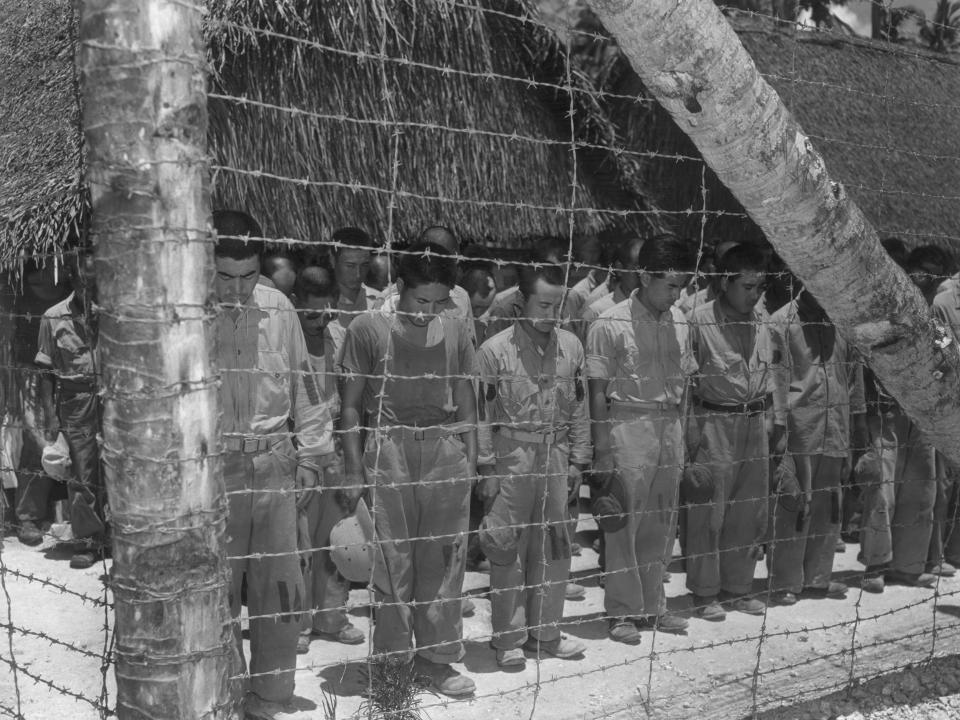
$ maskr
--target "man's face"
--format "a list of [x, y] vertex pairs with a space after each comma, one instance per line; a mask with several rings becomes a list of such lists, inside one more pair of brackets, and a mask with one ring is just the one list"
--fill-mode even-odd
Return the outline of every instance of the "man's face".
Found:
[[523, 315], [535, 329], [541, 332], [550, 332], [555, 326], [560, 314], [565, 292], [565, 287], [548, 283], [541, 278], [538, 278], [529, 297], [525, 299]]
[[761, 272], [747, 271], [735, 276], [722, 278], [721, 289], [728, 304], [737, 312], [745, 315], [750, 313], [756, 305], [764, 290], [765, 274]]
[[322, 336], [325, 329], [329, 323], [335, 316], [335, 309], [336, 303], [333, 297], [324, 297], [313, 295], [308, 295], [305, 300], [298, 304], [298, 314], [303, 332], [306, 336], [315, 337]]
[[665, 312], [678, 301], [684, 289], [690, 281], [691, 274], [672, 272], [654, 275], [643, 271], [640, 275], [640, 295], [645, 304], [661, 313]]
[[450, 288], [440, 283], [428, 283], [409, 288], [404, 286], [402, 279], [398, 279], [397, 284], [399, 294], [397, 309], [401, 317], [418, 327], [426, 327], [431, 320], [445, 310], [451, 305]]
[[370, 250], [346, 248], [340, 251], [336, 258], [334, 269], [336, 279], [339, 286], [350, 291], [358, 290], [368, 274], [371, 262], [371, 254]]
[[215, 291], [218, 302], [224, 305], [238, 306], [246, 304], [253, 292], [259, 278], [260, 264], [259, 258], [255, 255], [250, 257], [239, 260], [228, 257], [215, 257], [216, 276], [215, 281]]

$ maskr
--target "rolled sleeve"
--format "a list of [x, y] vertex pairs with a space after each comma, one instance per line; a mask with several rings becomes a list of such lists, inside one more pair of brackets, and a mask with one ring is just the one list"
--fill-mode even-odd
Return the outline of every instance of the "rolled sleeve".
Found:
[[38, 350], [35, 356], [34, 361], [36, 365], [46, 368], [53, 368], [53, 357], [55, 350], [55, 343], [53, 332], [52, 323], [48, 317], [42, 317], [40, 323], [38, 338]]
[[608, 323], [598, 319], [590, 326], [587, 336], [586, 365], [585, 366], [587, 378], [592, 379], [610, 379], [614, 377], [616, 369], [615, 347]]

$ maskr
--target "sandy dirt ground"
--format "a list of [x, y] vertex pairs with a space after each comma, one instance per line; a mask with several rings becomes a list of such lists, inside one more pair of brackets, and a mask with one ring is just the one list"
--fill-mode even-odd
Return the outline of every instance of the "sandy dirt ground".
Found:
[[[596, 583], [597, 556], [590, 548], [596, 527], [586, 514], [580, 524], [581, 557], [574, 558], [574, 574], [588, 588], [585, 601], [566, 603], [564, 632], [581, 639], [588, 648], [581, 660], [530, 659], [520, 672], [500, 672], [489, 644], [490, 620], [487, 574], [469, 571], [465, 588], [477, 606], [473, 615], [464, 619], [466, 654], [458, 668], [477, 681], [476, 697], [453, 702], [425, 692], [421, 697], [424, 718], [462, 720], [621, 718], [734, 718], [759, 714], [772, 719], [833, 717], [882, 718], [898, 704], [936, 703], [931, 717], [960, 717], [950, 696], [960, 691], [960, 665], [951, 657], [960, 654], [960, 577], [942, 579], [933, 591], [890, 585], [880, 596], [860, 592], [856, 545], [836, 556], [835, 577], [852, 586], [844, 600], [804, 600], [792, 607], [771, 606], [764, 617], [730, 613], [722, 624], [692, 618], [686, 635], [647, 632], [639, 646], [628, 647], [607, 640], [601, 589]], [[4, 593], [0, 593], [0, 660], [14, 662], [15, 672], [0, 671], [0, 715], [36, 720], [97, 718], [115, 703], [113, 670], [101, 660], [110, 643], [110, 616], [102, 603], [110, 601], [102, 583], [105, 565], [78, 572], [68, 568], [69, 549], [50, 540], [38, 548], [26, 548], [8, 534], [2, 556]], [[350, 718], [360, 707], [364, 685], [360, 671], [368, 648], [314, 640], [307, 655], [299, 656], [295, 710], [281, 717], [297, 720], [324, 718], [324, 693], [336, 698], [336, 718]], [[674, 562], [666, 589], [670, 609], [684, 614], [691, 608], [680, 563]], [[353, 622], [367, 633], [370, 625], [366, 590], [353, 590], [350, 599]], [[762, 594], [767, 580], [761, 562], [754, 590]]]

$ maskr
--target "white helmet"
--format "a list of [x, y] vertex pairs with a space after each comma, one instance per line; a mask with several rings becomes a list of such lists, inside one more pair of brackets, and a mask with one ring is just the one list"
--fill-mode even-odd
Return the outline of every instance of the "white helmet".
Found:
[[46, 445], [42, 450], [41, 463], [44, 471], [52, 478], [61, 482], [67, 482], [71, 476], [72, 466], [68, 443], [62, 431], [54, 443]]

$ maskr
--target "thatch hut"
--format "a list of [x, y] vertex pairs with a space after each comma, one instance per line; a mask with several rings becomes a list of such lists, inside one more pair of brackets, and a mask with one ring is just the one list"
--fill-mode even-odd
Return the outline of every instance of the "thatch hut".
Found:
[[[562, 48], [555, 36], [540, 25], [526, 22], [532, 6], [520, 2], [499, 4], [497, 11], [444, 0], [339, 0], [317, 3], [210, 0], [208, 22], [214, 78], [210, 100], [210, 148], [214, 164], [214, 206], [243, 206], [262, 219], [267, 235], [301, 241], [323, 241], [339, 225], [364, 225], [383, 238], [403, 239], [428, 223], [453, 225], [465, 238], [513, 247], [532, 236], [575, 233], [594, 234], [614, 224], [642, 231], [661, 224], [638, 184], [640, 166], [575, 142], [599, 147], [610, 130], [609, 121], [589, 93], [566, 93]], [[27, 5], [0, 0], [0, 64], [9, 89], [0, 105], [0, 159], [6, 172], [0, 182], [0, 267], [15, 267], [24, 257], [49, 253], [82, 228], [88, 205], [82, 183], [83, 158], [73, 54], [77, 37], [69, 0], [42, 0]]]
[[[910, 246], [934, 242], [960, 255], [960, 139], [955, 118], [960, 107], [960, 65], [955, 58], [910, 47], [819, 32], [794, 32], [744, 15], [730, 20], [763, 75], [779, 93], [824, 157], [832, 177], [842, 182], [882, 236], [898, 236]], [[760, 238], [763, 234], [742, 213], [740, 206], [704, 165], [697, 151], [664, 111], [648, 100], [641, 82], [600, 25], [587, 11], [580, 15], [579, 34], [575, 34], [576, 56], [597, 87], [613, 97], [607, 106], [627, 151], [659, 154], [644, 166], [653, 200], [667, 212], [707, 210], [706, 234]]]

